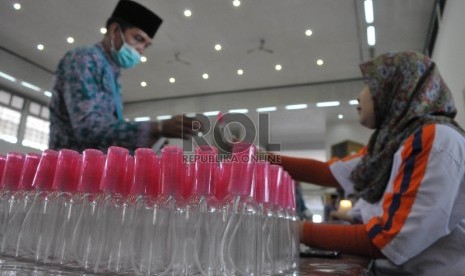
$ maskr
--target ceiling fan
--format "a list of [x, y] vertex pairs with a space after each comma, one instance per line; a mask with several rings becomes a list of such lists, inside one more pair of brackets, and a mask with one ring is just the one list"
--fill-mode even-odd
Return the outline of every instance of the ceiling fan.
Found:
[[260, 43], [258, 48], [248, 50], [247, 53], [248, 54], [249, 54], [256, 51], [261, 51], [266, 52], [272, 54], [274, 51], [270, 49], [265, 47], [265, 39], [260, 39]]
[[166, 61], [168, 62], [166, 63], [171, 63], [176, 62], [181, 63], [185, 65], [190, 65], [190, 62], [184, 60], [179, 57], [180, 56], [180, 52], [176, 52], [174, 55], [174, 59]]

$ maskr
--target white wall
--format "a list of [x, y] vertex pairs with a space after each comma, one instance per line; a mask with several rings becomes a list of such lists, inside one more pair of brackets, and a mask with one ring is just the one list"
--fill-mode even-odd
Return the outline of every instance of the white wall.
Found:
[[465, 128], [465, 107], [464, 103], [465, 83], [465, 0], [447, 0], [436, 41], [432, 58], [436, 62], [441, 73], [445, 81], [451, 90], [453, 95], [458, 112], [456, 119], [461, 126]]

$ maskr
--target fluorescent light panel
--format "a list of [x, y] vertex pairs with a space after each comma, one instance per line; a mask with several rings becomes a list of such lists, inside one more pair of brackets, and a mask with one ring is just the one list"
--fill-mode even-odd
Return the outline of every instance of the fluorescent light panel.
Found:
[[219, 114], [221, 112], [219, 111], [210, 111], [202, 113], [206, 116], [215, 116]]
[[44, 95], [48, 97], [51, 97], [52, 95], [53, 94], [49, 91], [44, 91]]
[[40, 92], [41, 90], [40, 88], [34, 85], [27, 82], [22, 81], [21, 84], [23, 86], [35, 91]]
[[372, 3], [372, 0], [366, 0], [364, 1], [364, 5], [365, 17], [366, 23], [370, 24], [374, 22], [373, 1]]
[[358, 100], [351, 100], [347, 103], [349, 103], [349, 105], [358, 105]]
[[256, 111], [259, 112], [267, 112], [276, 111], [277, 109], [277, 107], [264, 107], [260, 108], [257, 108]]
[[373, 26], [368, 26], [367, 29], [367, 41], [369, 46], [373, 46], [377, 43], [376, 42], [375, 27]]
[[233, 110], [229, 110], [229, 113], [248, 113], [248, 109], [231, 109]]
[[149, 121], [150, 119], [150, 117], [137, 117], [135, 118], [134, 119], [135, 122]]
[[0, 77], [1, 77], [10, 81], [15, 82], [16, 80], [17, 79], [12, 76], [7, 74], [0, 71]]
[[338, 101], [331, 101], [329, 102], [320, 102], [315, 105], [318, 107], [323, 107], [338, 106], [340, 105], [340, 102]]
[[297, 104], [295, 105], [288, 105], [284, 107], [286, 108], [284, 109], [289, 110], [304, 109], [308, 107], [308, 105], [306, 104]]

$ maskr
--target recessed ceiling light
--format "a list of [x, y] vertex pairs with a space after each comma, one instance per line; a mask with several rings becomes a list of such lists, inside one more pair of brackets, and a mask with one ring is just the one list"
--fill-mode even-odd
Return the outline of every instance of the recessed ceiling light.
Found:
[[184, 14], [186, 17], [189, 17], [193, 14], [192, 13], [190, 10], [186, 10], [185, 9]]
[[71, 44], [75, 42], [73, 41], [75, 41], [73, 37], [68, 37], [67, 40], [68, 43]]
[[169, 77], [169, 82], [171, 83], [175, 83], [176, 79], [175, 81], [175, 78], [171, 77], [170, 79]]
[[16, 80], [17, 79], [12, 76], [2, 72], [0, 72], [0, 77], [1, 77], [8, 80], [12, 82], [15, 82]]
[[342, 114], [338, 114], [338, 119], [343, 119], [344, 116]]
[[44, 45], [42, 44], [38, 44], [37, 47], [37, 49], [41, 51], [44, 50]]
[[316, 61], [317, 65], [322, 66], [324, 63], [325, 62], [321, 59], [319, 59]]
[[142, 61], [140, 62], [146, 62], [147, 60], [148, 59], [144, 56], [141, 56], [140, 60]]
[[282, 67], [280, 64], [278, 64], [276, 65], [275, 66], [275, 70], [279, 71], [283, 68]]
[[358, 100], [350, 100], [349, 103], [349, 105], [358, 105]]
[[160, 121], [163, 120], [171, 119], [173, 117], [170, 115], [159, 115], [161, 116], [157, 116], [156, 119]]
[[52, 95], [53, 94], [49, 91], [44, 91], [44, 95], [48, 97], [51, 97]]
[[233, 3], [233, 6], [238, 7], [239, 7], [241, 3], [239, 0], [235, 0], [231, 3]]
[[149, 121], [150, 121], [150, 117], [138, 117], [134, 118], [135, 123], [136, 122]]
[[220, 44], [216, 44], [214, 47], [216, 51], [220, 51], [222, 48], [222, 46]]
[[23, 86], [35, 91], [40, 92], [41, 90], [40, 88], [30, 83], [22, 81], [21, 84]]
[[294, 105], [288, 105], [284, 107], [286, 108], [284, 109], [289, 110], [304, 109], [308, 107], [308, 105], [306, 104], [296, 104]]
[[376, 44], [375, 27], [373, 26], [368, 26], [367, 29], [367, 41], [369, 46], [374, 46]]
[[278, 109], [275, 107], [264, 107], [260, 108], [257, 108], [256, 111], [259, 112], [268, 112], [275, 111]]
[[103, 28], [100, 28], [100, 33], [102, 34], [106, 34], [107, 30], [105, 27], [101, 27]]
[[139, 84], [143, 87], [146, 87], [147, 86], [147, 82], [143, 81]]
[[239, 75], [243, 75], [243, 73], [244, 73], [242, 69], [238, 69], [240, 70], [237, 70], [237, 74]]
[[340, 102], [338, 101], [330, 101], [328, 102], [320, 102], [315, 105], [318, 107], [323, 107], [338, 106], [340, 105]]
[[305, 31], [305, 34], [308, 36], [310, 36], [314, 33], [309, 29]]
[[205, 73], [201, 76], [205, 79], [208, 79], [209, 77], [210, 76], [206, 73]]
[[21, 8], [21, 4], [19, 3], [14, 3], [13, 6], [15, 10], [20, 10]]

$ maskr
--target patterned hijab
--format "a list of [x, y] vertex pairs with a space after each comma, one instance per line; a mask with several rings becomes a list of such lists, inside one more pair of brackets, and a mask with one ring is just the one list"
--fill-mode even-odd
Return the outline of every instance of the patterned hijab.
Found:
[[462, 130], [453, 119], [457, 112], [454, 105], [451, 93], [441, 77], [434, 62], [424, 55], [412, 52], [382, 54], [373, 60], [360, 65], [361, 70], [364, 80], [370, 89], [374, 106], [376, 129], [370, 138], [367, 148], [367, 153], [352, 173], [351, 177], [355, 184], [355, 188], [365, 200], [371, 203], [378, 202], [382, 197], [390, 177], [394, 155], [405, 139], [411, 135], [418, 129], [425, 125], [435, 123], [450, 125], [462, 133]]

